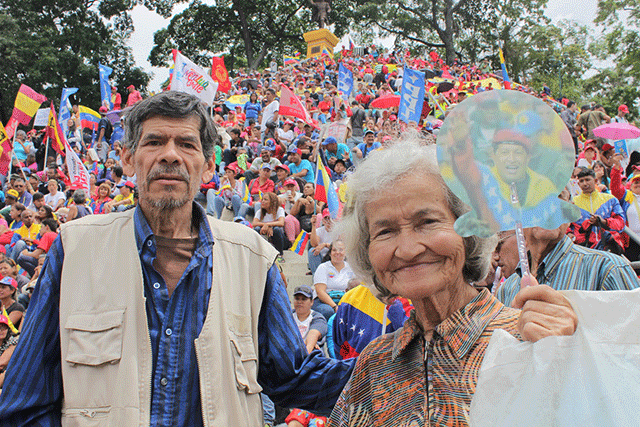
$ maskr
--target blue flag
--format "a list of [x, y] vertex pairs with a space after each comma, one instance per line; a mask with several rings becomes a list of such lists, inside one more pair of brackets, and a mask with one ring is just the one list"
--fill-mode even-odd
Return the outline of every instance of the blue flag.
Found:
[[71, 117], [70, 104], [68, 100], [69, 96], [75, 94], [78, 90], [78, 88], [63, 88], [61, 98], [58, 121], [66, 134], [68, 129], [67, 120]]
[[113, 69], [105, 65], [99, 63], [99, 77], [100, 83], [101, 101], [102, 105], [109, 105], [109, 108], [112, 109], [113, 105], [111, 102], [111, 87], [108, 80], [109, 77], [113, 71]]
[[354, 83], [353, 74], [350, 70], [341, 63], [340, 63], [339, 67], [338, 86], [338, 90], [342, 92], [343, 99], [348, 99], [352, 92]]
[[403, 81], [401, 92], [401, 97], [398, 118], [408, 124], [411, 121], [418, 123], [420, 119], [424, 101], [425, 89], [425, 73], [407, 68], [404, 72]]

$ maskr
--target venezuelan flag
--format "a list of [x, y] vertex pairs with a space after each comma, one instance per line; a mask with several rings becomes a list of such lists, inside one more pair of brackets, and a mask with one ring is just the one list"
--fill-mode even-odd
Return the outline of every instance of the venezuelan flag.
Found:
[[502, 72], [504, 89], [511, 89], [511, 81], [507, 73], [505, 61], [502, 49], [500, 47], [499, 52], [499, 54]]
[[97, 130], [101, 117], [99, 113], [85, 106], [80, 105], [78, 111], [79, 109], [79, 114], [81, 122], [81, 128], [89, 128], [95, 130]]
[[300, 63], [300, 61], [294, 56], [283, 55], [284, 66], [296, 65]]
[[325, 202], [333, 219], [337, 218], [339, 210], [339, 199], [334, 184], [331, 180], [327, 171], [319, 155], [318, 157], [316, 179], [315, 200]]
[[291, 248], [289, 249], [297, 254], [302, 256], [304, 252], [308, 242], [310, 238], [309, 233], [305, 232], [307, 231], [302, 230], [293, 243]]
[[243, 184], [243, 192], [242, 199], [243, 203], [249, 203], [250, 197], [249, 190], [246, 182], [245, 177], [241, 177], [240, 180]]

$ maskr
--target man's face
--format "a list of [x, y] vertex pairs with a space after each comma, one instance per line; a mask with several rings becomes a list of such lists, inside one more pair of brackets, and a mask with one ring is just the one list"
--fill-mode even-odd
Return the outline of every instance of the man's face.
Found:
[[585, 176], [578, 179], [578, 183], [583, 193], [588, 194], [592, 193], [595, 189], [596, 182], [594, 177], [589, 175], [590, 176]]
[[367, 133], [364, 138], [364, 142], [368, 145], [374, 144], [373, 143], [374, 139], [374, 135], [371, 133]]
[[640, 179], [636, 179], [632, 181], [630, 185], [630, 189], [634, 194], [639, 195], [640, 195]]
[[120, 192], [122, 196], [126, 198], [131, 194], [131, 190], [130, 188], [126, 186], [122, 186], [120, 189]]
[[13, 187], [20, 195], [21, 196], [24, 194], [25, 190], [25, 185], [24, 181], [20, 181], [16, 180], [16, 181], [13, 186]]
[[527, 151], [521, 145], [506, 143], [502, 143], [494, 148], [493, 159], [495, 165], [502, 180], [506, 183], [517, 182], [525, 179], [528, 166], [527, 167], [529, 158]]
[[326, 145], [326, 149], [330, 152], [335, 154], [337, 151], [337, 143], [331, 143]]
[[300, 294], [296, 294], [298, 295], [294, 295], [294, 307], [296, 314], [301, 315], [305, 315], [310, 312], [313, 301], [312, 299]]
[[501, 241], [498, 245], [495, 252], [498, 259], [497, 265], [500, 266], [502, 274], [506, 278], [512, 275], [515, 271], [519, 261], [517, 246], [517, 241], [515, 233], [511, 233], [506, 236], [501, 236]]
[[212, 159], [205, 160], [200, 135], [200, 118], [193, 116], [182, 118], [155, 116], [143, 122], [141, 135], [135, 154], [125, 147], [122, 154], [122, 161], [127, 177], [136, 174], [140, 192], [140, 206], [163, 210], [181, 207], [191, 201], [199, 189], [201, 182], [209, 182], [216, 164]]
[[270, 162], [271, 154], [272, 153], [268, 150], [263, 149], [261, 152], [261, 157], [263, 161], [263, 162], [268, 163]]
[[613, 156], [615, 153], [614, 149], [611, 149], [607, 151], [602, 153], [601, 157], [601, 161], [608, 167], [612, 167], [613, 165]]
[[39, 209], [43, 206], [45, 205], [44, 198], [40, 198], [42, 199], [34, 200], [33, 199], [33, 203], [36, 208]]
[[283, 181], [286, 179], [287, 175], [287, 171], [281, 168], [277, 168], [276, 170], [276, 174], [279, 181]]
[[31, 226], [33, 223], [34, 217], [34, 213], [29, 209], [27, 209], [23, 211], [21, 215], [21, 219], [23, 223], [27, 228]]

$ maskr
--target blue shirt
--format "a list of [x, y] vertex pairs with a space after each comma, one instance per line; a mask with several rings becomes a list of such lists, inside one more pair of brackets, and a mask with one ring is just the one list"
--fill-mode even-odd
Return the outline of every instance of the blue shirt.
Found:
[[370, 146], [372, 147], [367, 147], [366, 143], [365, 142], [358, 144], [357, 148], [361, 151], [363, 155], [363, 160], [370, 153], [375, 150], [379, 148], [381, 148], [381, 143], [376, 141]]
[[[609, 290], [630, 290], [640, 287], [637, 276], [629, 264], [621, 257], [612, 253], [588, 248], [574, 244], [568, 236], [564, 236], [540, 263], [536, 272], [532, 272], [540, 284], [545, 284], [557, 290], [586, 290], [590, 291]], [[509, 307], [520, 290], [521, 271], [519, 266], [515, 273], [510, 276], [496, 292], [496, 298]]]
[[[199, 380], [194, 343], [204, 323], [210, 295], [213, 239], [202, 208], [194, 203], [194, 218], [199, 224], [199, 238], [194, 254], [170, 298], [163, 278], [153, 267], [156, 251], [155, 238], [142, 212], [137, 207], [134, 216], [136, 241], [143, 273], [147, 317], [153, 353], [152, 390], [150, 410], [152, 426], [202, 426]], [[60, 405], [63, 398], [59, 325], [59, 306], [60, 278], [65, 255], [61, 241], [58, 237], [50, 250], [29, 306], [20, 341], [11, 359], [0, 400], [0, 425], [60, 426]], [[308, 355], [290, 311], [290, 303], [278, 269], [275, 265], [269, 270], [258, 327], [259, 335], [259, 367], [258, 380], [267, 395], [282, 406], [307, 408], [322, 413], [329, 413], [350, 376], [353, 365], [325, 358], [319, 350]], [[112, 286], [106, 277], [105, 286]]]
[[302, 177], [306, 182], [314, 182], [314, 170], [312, 164], [307, 159], [302, 159], [298, 166], [294, 163], [289, 163], [289, 167], [291, 174], [294, 174], [300, 172], [304, 169], [307, 169], [307, 174]]
[[346, 144], [342, 143], [338, 143], [337, 146], [336, 152], [335, 154], [326, 149], [324, 149], [324, 150], [327, 160], [331, 158], [344, 159], [344, 155], [345, 153], [348, 155], [350, 151], [348, 146]]

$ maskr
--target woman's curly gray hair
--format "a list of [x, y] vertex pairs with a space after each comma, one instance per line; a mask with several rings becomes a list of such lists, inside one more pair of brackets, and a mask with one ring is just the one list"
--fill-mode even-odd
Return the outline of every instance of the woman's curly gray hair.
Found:
[[[393, 296], [377, 279], [370, 261], [368, 252], [370, 243], [369, 226], [365, 213], [366, 204], [379, 201], [380, 190], [392, 188], [397, 181], [408, 175], [421, 175], [434, 178], [441, 183], [449, 207], [456, 220], [470, 209], [447, 186], [441, 176], [437, 164], [435, 145], [426, 143], [417, 133], [404, 133], [399, 140], [387, 145], [384, 149], [372, 152], [348, 179], [347, 201], [336, 234], [342, 236], [351, 268], [369, 284], [373, 283], [383, 300]], [[490, 267], [490, 256], [497, 242], [497, 237], [483, 238], [472, 236], [463, 238], [465, 250], [465, 261], [462, 272], [464, 279], [470, 283], [484, 279]]]

